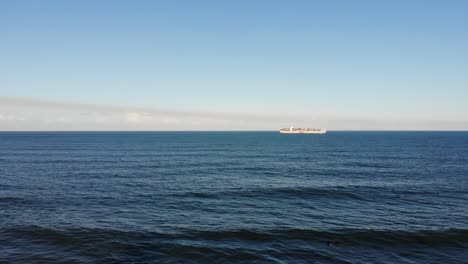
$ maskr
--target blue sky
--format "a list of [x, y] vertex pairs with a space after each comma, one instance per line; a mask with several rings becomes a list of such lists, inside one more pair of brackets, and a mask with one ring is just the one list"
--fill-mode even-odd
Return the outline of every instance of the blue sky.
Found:
[[[224, 129], [275, 129], [293, 122], [298, 126], [328, 126], [334, 129], [468, 129], [468, 1], [187, 1], [24, 1], [2, 0], [0, 6], [0, 101], [0, 129], [63, 129], [59, 123], [65, 120], [76, 125], [74, 129], [152, 130], [218, 128], [220, 123], [210, 121], [213, 114], [225, 121]], [[99, 116], [101, 109], [113, 110], [120, 109], [106, 121], [115, 125], [107, 127], [100, 125], [107, 116]], [[161, 122], [160, 111], [173, 113], [179, 124]], [[206, 121], [191, 123], [187, 116], [208, 116]], [[129, 121], [129, 113], [152, 118], [135, 118], [120, 126], [122, 120]], [[45, 101], [56, 110], [44, 109]], [[89, 104], [100, 111], [87, 111]], [[76, 116], [92, 116], [90, 121]]]

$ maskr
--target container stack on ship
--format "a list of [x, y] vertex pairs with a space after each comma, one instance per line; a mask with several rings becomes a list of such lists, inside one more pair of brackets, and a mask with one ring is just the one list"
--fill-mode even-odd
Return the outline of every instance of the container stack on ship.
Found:
[[318, 128], [319, 129], [313, 128], [297, 128], [291, 127], [289, 128], [282, 128], [278, 131], [283, 134], [325, 134], [327, 130], [326, 129]]

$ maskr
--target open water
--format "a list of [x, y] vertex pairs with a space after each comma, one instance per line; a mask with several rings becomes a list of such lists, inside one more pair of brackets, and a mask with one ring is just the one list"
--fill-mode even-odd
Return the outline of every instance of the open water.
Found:
[[0, 262], [13, 263], [468, 263], [468, 132], [332, 132], [322, 135], [282, 135], [274, 132], [0, 132]]

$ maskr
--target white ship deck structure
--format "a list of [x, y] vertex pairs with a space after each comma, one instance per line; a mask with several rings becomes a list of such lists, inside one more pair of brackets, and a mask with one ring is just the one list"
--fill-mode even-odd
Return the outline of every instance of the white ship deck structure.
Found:
[[290, 127], [288, 128], [282, 128], [278, 131], [283, 134], [324, 134], [328, 131], [326, 129], [318, 128], [300, 128]]

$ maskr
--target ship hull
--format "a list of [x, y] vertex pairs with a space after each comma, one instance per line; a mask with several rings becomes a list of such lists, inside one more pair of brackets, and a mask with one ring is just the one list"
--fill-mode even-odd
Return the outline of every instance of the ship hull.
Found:
[[284, 130], [280, 130], [280, 133], [283, 134], [325, 134], [326, 132], [326, 130], [322, 130], [308, 131], [300, 130], [302, 131], [296, 131]]

